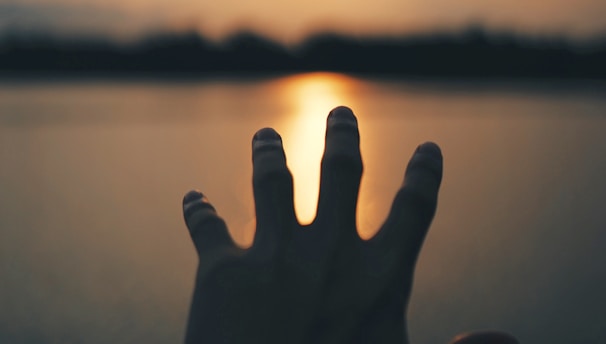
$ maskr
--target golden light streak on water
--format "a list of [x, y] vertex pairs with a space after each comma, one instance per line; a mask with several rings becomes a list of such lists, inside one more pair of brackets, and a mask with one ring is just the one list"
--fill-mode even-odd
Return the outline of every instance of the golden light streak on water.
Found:
[[288, 100], [292, 112], [287, 117], [288, 121], [284, 126], [285, 130], [282, 134], [289, 167], [294, 177], [295, 200], [294, 200], [298, 218], [301, 223], [307, 224], [313, 221], [316, 210], [319, 187], [320, 162], [324, 147], [325, 126], [328, 112], [333, 108], [340, 105], [350, 105], [353, 101], [351, 90], [355, 79], [339, 74], [331, 73], [309, 73], [284, 79], [284, 95]]

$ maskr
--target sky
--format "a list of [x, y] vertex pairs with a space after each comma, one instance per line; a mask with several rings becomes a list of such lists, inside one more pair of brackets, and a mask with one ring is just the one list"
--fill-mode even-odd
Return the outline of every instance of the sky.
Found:
[[198, 30], [211, 38], [219, 39], [239, 30], [246, 29], [255, 31], [285, 43], [297, 41], [314, 32], [329, 31], [358, 35], [400, 35], [408, 33], [456, 29], [472, 24], [479, 24], [488, 28], [536, 34], [561, 34], [574, 37], [587, 37], [606, 33], [606, 1], [602, 0], [354, 0], [108, 0], [0, 0], [0, 31], [13, 30], [40, 30], [70, 34], [99, 34], [122, 38], [136, 37], [153, 31], [174, 30]]

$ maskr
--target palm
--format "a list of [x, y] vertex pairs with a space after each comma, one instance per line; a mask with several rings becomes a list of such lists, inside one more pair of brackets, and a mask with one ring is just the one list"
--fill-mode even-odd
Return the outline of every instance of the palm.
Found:
[[442, 171], [440, 148], [431, 143], [420, 146], [408, 166], [404, 185], [398, 193], [389, 217], [376, 236], [366, 242], [357, 235], [355, 220], [357, 199], [362, 168], [356, 119], [349, 109], [341, 107], [332, 111], [328, 121], [326, 149], [323, 160], [318, 214], [310, 226], [299, 226], [294, 213], [292, 177], [287, 168], [280, 138], [272, 129], [264, 129], [258, 132], [253, 143], [254, 185], [257, 225], [253, 246], [246, 250], [236, 247], [229, 236], [225, 225], [208, 202], [197, 192], [190, 192], [184, 200], [185, 217], [200, 258], [198, 273], [188, 328], [187, 341], [193, 343], [407, 343], [405, 316], [406, 303], [410, 294], [415, 261], [434, 213]]

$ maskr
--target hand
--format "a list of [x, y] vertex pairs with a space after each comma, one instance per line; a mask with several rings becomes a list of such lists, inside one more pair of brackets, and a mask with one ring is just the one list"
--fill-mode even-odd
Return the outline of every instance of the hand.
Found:
[[296, 219], [293, 201], [293, 180], [287, 166], [280, 136], [272, 129], [266, 128], [257, 132], [253, 139], [253, 182], [257, 224], [252, 248], [242, 249], [233, 242], [223, 221], [201, 192], [191, 191], [185, 196], [183, 204], [186, 223], [199, 256], [199, 263], [186, 337], [188, 343], [407, 343], [406, 309], [411, 290], [415, 262], [436, 209], [438, 191], [442, 176], [442, 157], [439, 147], [432, 142], [419, 145], [409, 162], [402, 187], [398, 191], [388, 218], [374, 237], [366, 241], [358, 236], [356, 226], [356, 207], [362, 170], [357, 121], [351, 110], [345, 107], [338, 107], [331, 111], [327, 121], [326, 146], [322, 161], [318, 213], [312, 224], [302, 227]]

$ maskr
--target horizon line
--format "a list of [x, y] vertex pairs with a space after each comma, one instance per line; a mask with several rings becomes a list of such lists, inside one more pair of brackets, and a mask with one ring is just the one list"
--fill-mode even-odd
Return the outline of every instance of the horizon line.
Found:
[[22, 28], [10, 27], [0, 30], [0, 43], [8, 39], [44, 39], [81, 42], [86, 41], [130, 45], [161, 38], [174, 38], [185, 37], [194, 35], [203, 40], [215, 44], [224, 44], [235, 38], [245, 36], [256, 37], [284, 47], [294, 47], [304, 45], [308, 42], [319, 37], [334, 37], [338, 38], [365, 41], [393, 41], [411, 39], [425, 39], [442, 37], [451, 39], [479, 36], [492, 40], [507, 39], [512, 39], [517, 41], [554, 42], [576, 45], [606, 45], [606, 30], [587, 37], [576, 37], [561, 32], [539, 33], [534, 33], [512, 29], [498, 29], [471, 22], [456, 29], [440, 28], [421, 30], [398, 34], [390, 33], [378, 33], [358, 34], [343, 32], [331, 29], [314, 31], [304, 35], [295, 42], [287, 43], [253, 28], [239, 28], [220, 38], [214, 38], [203, 30], [192, 28], [177, 30], [167, 28], [147, 31], [127, 39], [118, 37], [108, 33], [96, 32], [67, 33], [60, 30], [48, 30], [44, 28]]

